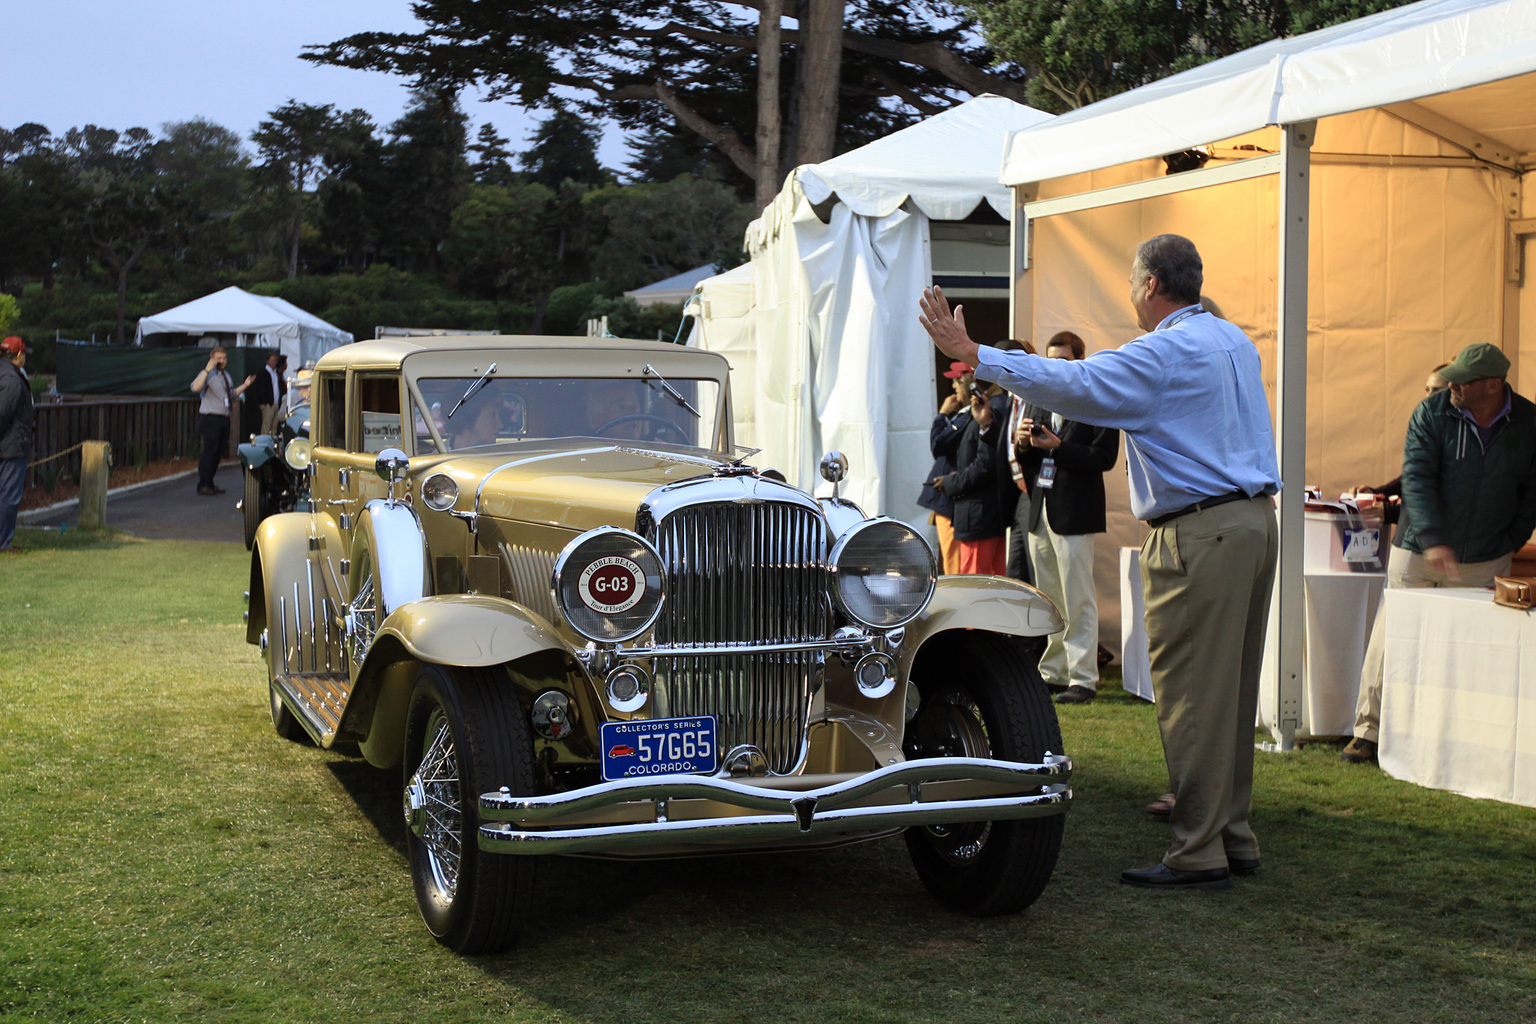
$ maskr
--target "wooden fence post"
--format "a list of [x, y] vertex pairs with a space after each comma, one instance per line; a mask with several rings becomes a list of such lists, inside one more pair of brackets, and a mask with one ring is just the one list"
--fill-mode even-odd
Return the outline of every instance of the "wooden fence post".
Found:
[[86, 441], [82, 443], [78, 527], [82, 529], [101, 529], [106, 525], [105, 514], [108, 477], [111, 458], [111, 445], [104, 441]]

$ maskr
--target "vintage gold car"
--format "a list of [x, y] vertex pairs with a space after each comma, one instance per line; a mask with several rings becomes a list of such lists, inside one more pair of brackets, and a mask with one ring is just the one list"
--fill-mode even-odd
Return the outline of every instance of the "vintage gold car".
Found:
[[369, 340], [332, 351], [315, 368], [309, 471], [313, 510], [276, 514], [260, 522], [252, 555], [247, 638], [266, 652], [272, 719], [281, 737], [356, 748], [373, 766], [400, 770], [411, 871], [420, 911], [434, 937], [459, 952], [487, 952], [512, 945], [528, 911], [534, 865], [542, 854], [648, 857], [838, 845], [903, 833], [921, 880], [944, 905], [973, 914], [1014, 913], [1036, 900], [1052, 873], [1071, 792], [1054, 709], [1027, 654], [1029, 640], [1061, 628], [1057, 610], [1035, 590], [1001, 577], [937, 576], [928, 543], [903, 522], [867, 515], [835, 492], [847, 464], [834, 452], [822, 461], [833, 495], [817, 498], [750, 464], [732, 439], [725, 359], [682, 346], [608, 339], [464, 337]]

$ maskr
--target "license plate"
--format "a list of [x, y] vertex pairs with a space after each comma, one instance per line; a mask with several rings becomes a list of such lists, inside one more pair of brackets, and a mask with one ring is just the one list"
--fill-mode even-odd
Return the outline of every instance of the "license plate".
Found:
[[715, 771], [719, 757], [716, 739], [716, 720], [712, 715], [692, 718], [658, 719], [603, 723], [601, 727], [602, 776], [605, 781], [679, 773], [711, 773]]

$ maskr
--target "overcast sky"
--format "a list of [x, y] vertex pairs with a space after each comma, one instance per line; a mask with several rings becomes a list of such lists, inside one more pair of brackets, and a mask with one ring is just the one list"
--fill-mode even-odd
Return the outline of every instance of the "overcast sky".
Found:
[[[361, 30], [408, 31], [418, 27], [407, 0], [0, 0], [5, 82], [0, 88], [0, 127], [37, 121], [56, 134], [88, 123], [120, 130], [139, 125], [158, 131], [162, 123], [202, 117], [228, 127], [248, 140], [260, 119], [288, 100], [367, 110], [382, 128], [402, 114], [408, 94], [403, 79], [381, 73], [316, 66], [297, 58], [304, 45], [326, 43]], [[470, 136], [488, 120], [520, 151], [537, 119], [505, 103], [488, 104], [467, 93], [461, 101], [472, 122]], [[629, 158], [618, 132], [608, 131], [600, 155], [606, 165], [620, 169]]]

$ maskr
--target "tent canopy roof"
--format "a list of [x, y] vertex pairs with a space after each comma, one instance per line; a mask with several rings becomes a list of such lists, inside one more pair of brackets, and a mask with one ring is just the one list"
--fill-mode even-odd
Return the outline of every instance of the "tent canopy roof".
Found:
[[995, 174], [1008, 134], [1051, 120], [1052, 115], [989, 93], [970, 100], [864, 146], [821, 163], [801, 166], [796, 171], [803, 193], [812, 204], [822, 204], [834, 195], [860, 216], [883, 217], [895, 211], [908, 198], [931, 219], [958, 220], [968, 216], [984, 198], [1004, 217], [1011, 217], [1012, 201], [1006, 189], [1000, 188]]
[[138, 336], [155, 333], [245, 333], [297, 338], [302, 333], [322, 334], [351, 341], [351, 336], [342, 330], [280, 298], [256, 295], [233, 286], [150, 316], [140, 318]]
[[1418, 100], [1420, 107], [1493, 140], [1515, 155], [1536, 151], [1536, 0], [1422, 0], [1422, 2], [1299, 36], [1273, 41], [1088, 106], [1010, 137], [1000, 179], [1008, 186], [1040, 181], [1182, 151], [1272, 125], [1291, 124], [1358, 110]]
[[746, 230], [747, 248], [754, 252], [773, 238], [794, 218], [799, 194], [815, 206], [838, 200], [858, 215], [878, 218], [890, 215], [909, 199], [930, 219], [962, 220], [984, 200], [1005, 219], [1011, 218], [1012, 201], [1008, 190], [998, 183], [996, 171], [1009, 134], [1050, 120], [1054, 115], [987, 93], [913, 125], [822, 163], [802, 165], [790, 174], [777, 197]]

